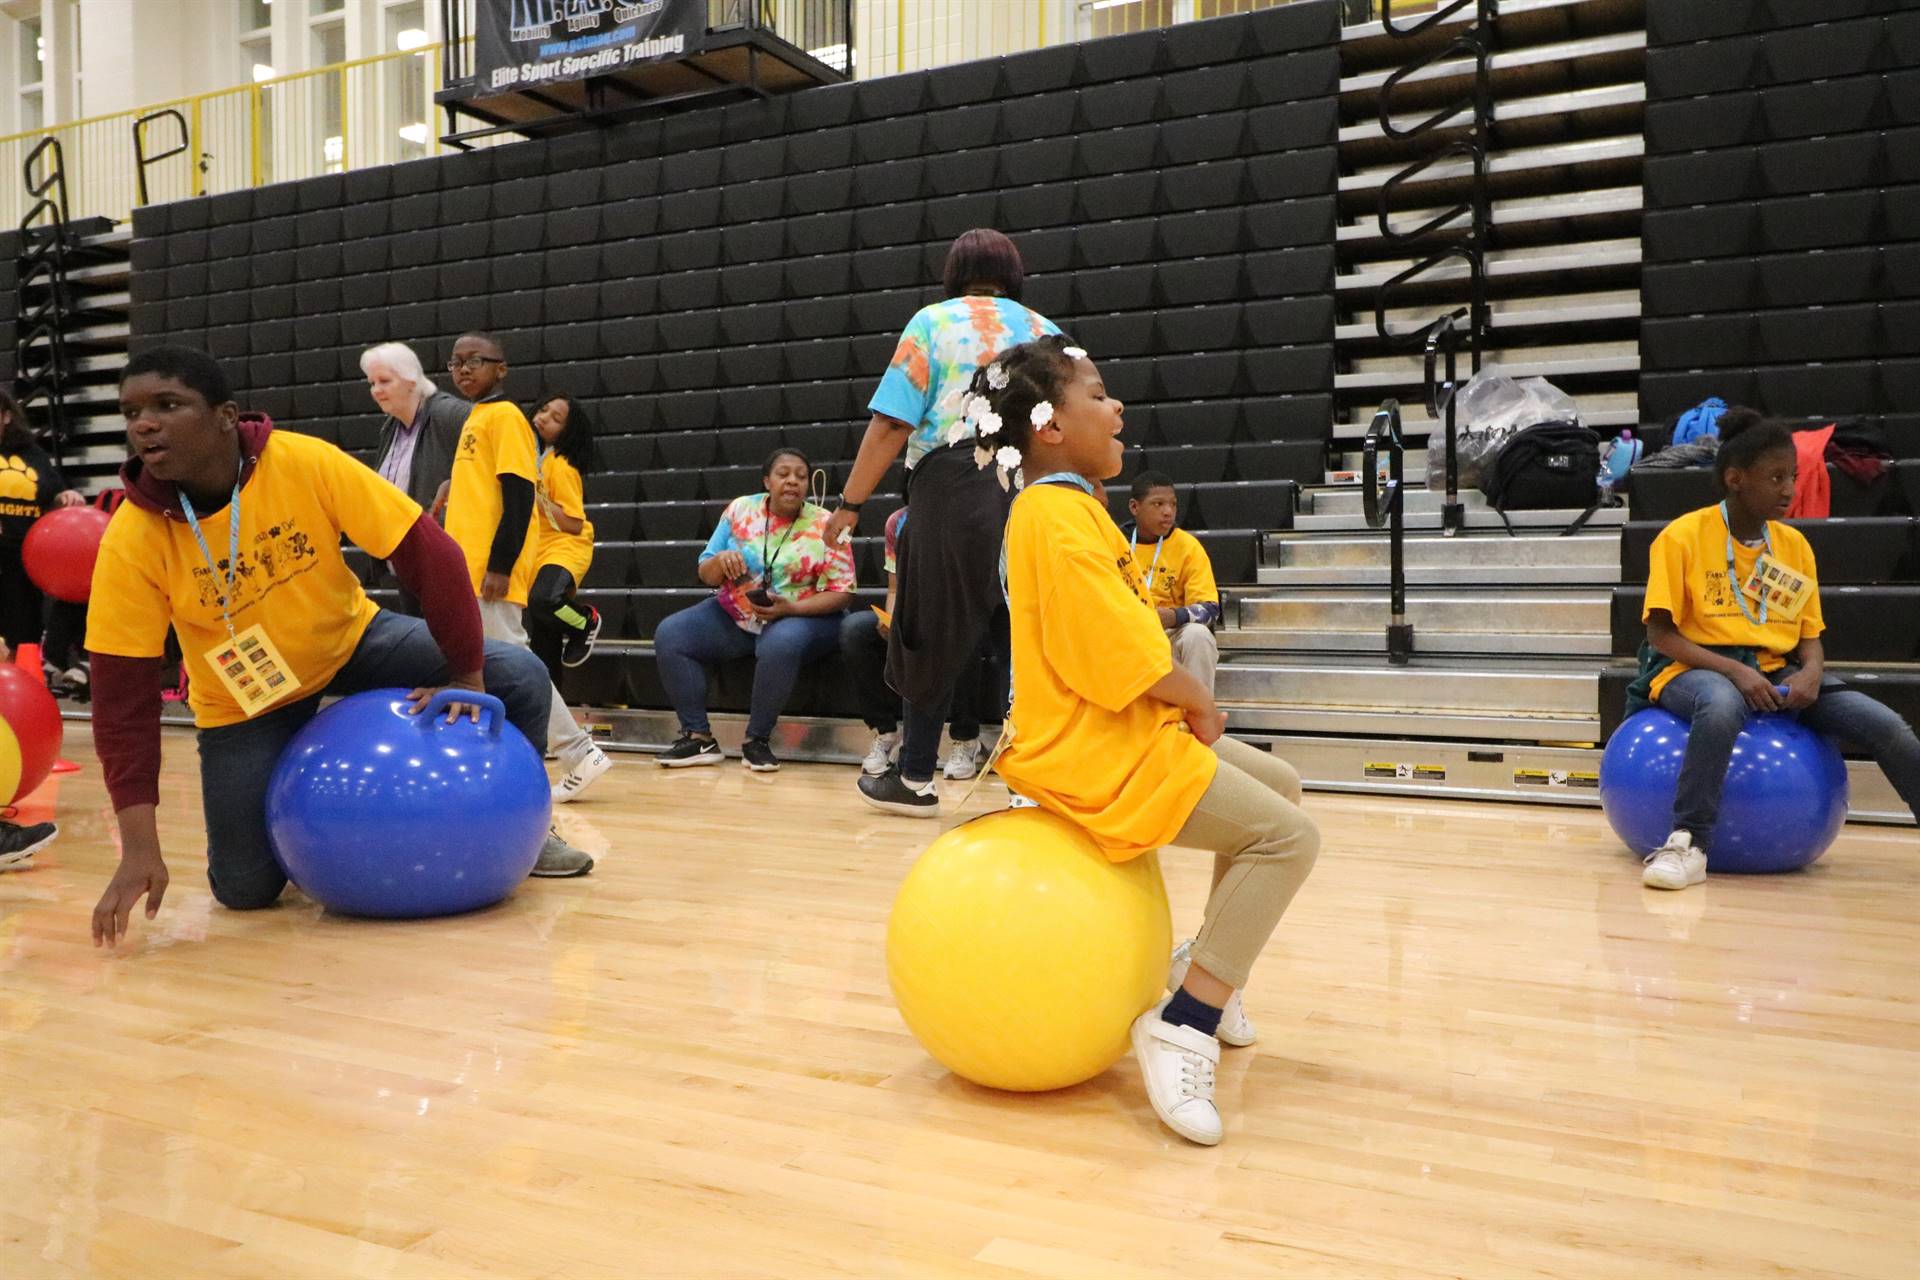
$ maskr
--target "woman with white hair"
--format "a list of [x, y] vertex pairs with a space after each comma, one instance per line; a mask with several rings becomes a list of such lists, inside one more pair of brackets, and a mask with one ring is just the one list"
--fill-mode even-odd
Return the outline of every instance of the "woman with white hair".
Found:
[[[471, 406], [459, 397], [441, 390], [425, 373], [419, 357], [405, 344], [390, 341], [367, 349], [360, 358], [360, 367], [367, 377], [372, 399], [387, 416], [382, 426], [377, 472], [437, 518], [444, 507], [455, 450]], [[402, 588], [399, 610], [418, 616], [418, 603]]]

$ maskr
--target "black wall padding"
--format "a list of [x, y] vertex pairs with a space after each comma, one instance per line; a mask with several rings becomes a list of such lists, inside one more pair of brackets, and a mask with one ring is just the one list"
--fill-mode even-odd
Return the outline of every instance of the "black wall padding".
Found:
[[1920, 382], [1920, 93], [1920, 11], [1900, 0], [1728, 0], [1707, 6], [1686, 0], [1650, 0], [1648, 18], [1641, 418], [1661, 422], [1714, 394], [1779, 416], [1866, 416], [1880, 420], [1898, 455], [1920, 452], [1913, 413]]
[[[356, 362], [378, 340], [407, 341], [437, 374], [460, 330], [487, 327], [507, 346], [515, 396], [562, 389], [594, 404], [604, 466], [586, 485], [605, 552], [586, 588], [607, 615], [608, 636], [647, 637], [661, 616], [697, 597], [692, 555], [727, 499], [758, 487], [760, 461], [777, 445], [801, 447], [838, 482], [858, 443], [867, 401], [913, 311], [943, 295], [938, 278], [947, 244], [970, 226], [996, 226], [1016, 237], [1029, 271], [1024, 299], [1088, 346], [1129, 411], [1129, 471], [1143, 463], [1173, 472], [1187, 496], [1186, 523], [1209, 540], [1223, 582], [1253, 578], [1259, 530], [1288, 525], [1297, 485], [1321, 479], [1333, 379], [1338, 10], [1330, 0], [1309, 3], [463, 154], [140, 210], [135, 217], [133, 347], [169, 340], [203, 344], [226, 361], [251, 408], [365, 454], [378, 421]], [[862, 529], [863, 588], [877, 585], [879, 520], [899, 499], [895, 473]], [[1883, 134], [1901, 124], [1877, 103], [1872, 126]], [[1857, 163], [1887, 167], [1887, 147]]]

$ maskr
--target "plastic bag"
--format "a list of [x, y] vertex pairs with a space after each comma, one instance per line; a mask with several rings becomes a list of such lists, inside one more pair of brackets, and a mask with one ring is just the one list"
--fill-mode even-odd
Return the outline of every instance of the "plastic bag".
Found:
[[[1487, 364], [1458, 390], [1455, 398], [1457, 485], [1461, 492], [1478, 488], [1502, 446], [1518, 431], [1545, 421], [1582, 422], [1575, 399], [1543, 378], [1511, 379], [1498, 364]], [[1429, 457], [1438, 456], [1440, 465], [1428, 465], [1428, 488], [1437, 491], [1445, 489], [1444, 438], [1436, 431]]]

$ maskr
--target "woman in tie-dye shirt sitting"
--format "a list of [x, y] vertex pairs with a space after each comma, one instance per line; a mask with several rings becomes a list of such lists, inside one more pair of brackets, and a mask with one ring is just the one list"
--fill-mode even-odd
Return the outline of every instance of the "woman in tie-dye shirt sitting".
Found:
[[803, 666], [837, 650], [841, 616], [851, 600], [856, 578], [850, 546], [826, 542], [828, 511], [807, 501], [811, 464], [797, 449], [779, 449], [762, 467], [767, 492], [742, 496], [728, 505], [700, 558], [697, 576], [716, 591], [712, 597], [664, 619], [653, 640], [661, 679], [678, 715], [682, 735], [658, 760], [667, 768], [717, 764], [722, 759], [706, 711], [707, 677], [710, 667], [732, 659], [754, 657], [755, 671], [743, 761], [748, 769], [768, 773], [780, 767], [768, 741]]

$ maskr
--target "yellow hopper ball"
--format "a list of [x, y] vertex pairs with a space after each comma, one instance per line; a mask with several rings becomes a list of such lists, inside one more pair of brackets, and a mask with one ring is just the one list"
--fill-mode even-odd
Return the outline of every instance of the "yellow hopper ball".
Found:
[[20, 786], [23, 765], [20, 743], [12, 727], [0, 718], [0, 796], [14, 797]]
[[1156, 855], [1114, 864], [1075, 824], [1039, 809], [1019, 809], [988, 815], [941, 836], [923, 853], [898, 891], [886, 935], [889, 980], [902, 1016], [923, 1047], [954, 1073], [982, 1085], [1019, 1092], [1069, 1087], [1098, 1075], [1127, 1051], [1132, 1020], [1163, 996], [1171, 949], [1170, 913]]

